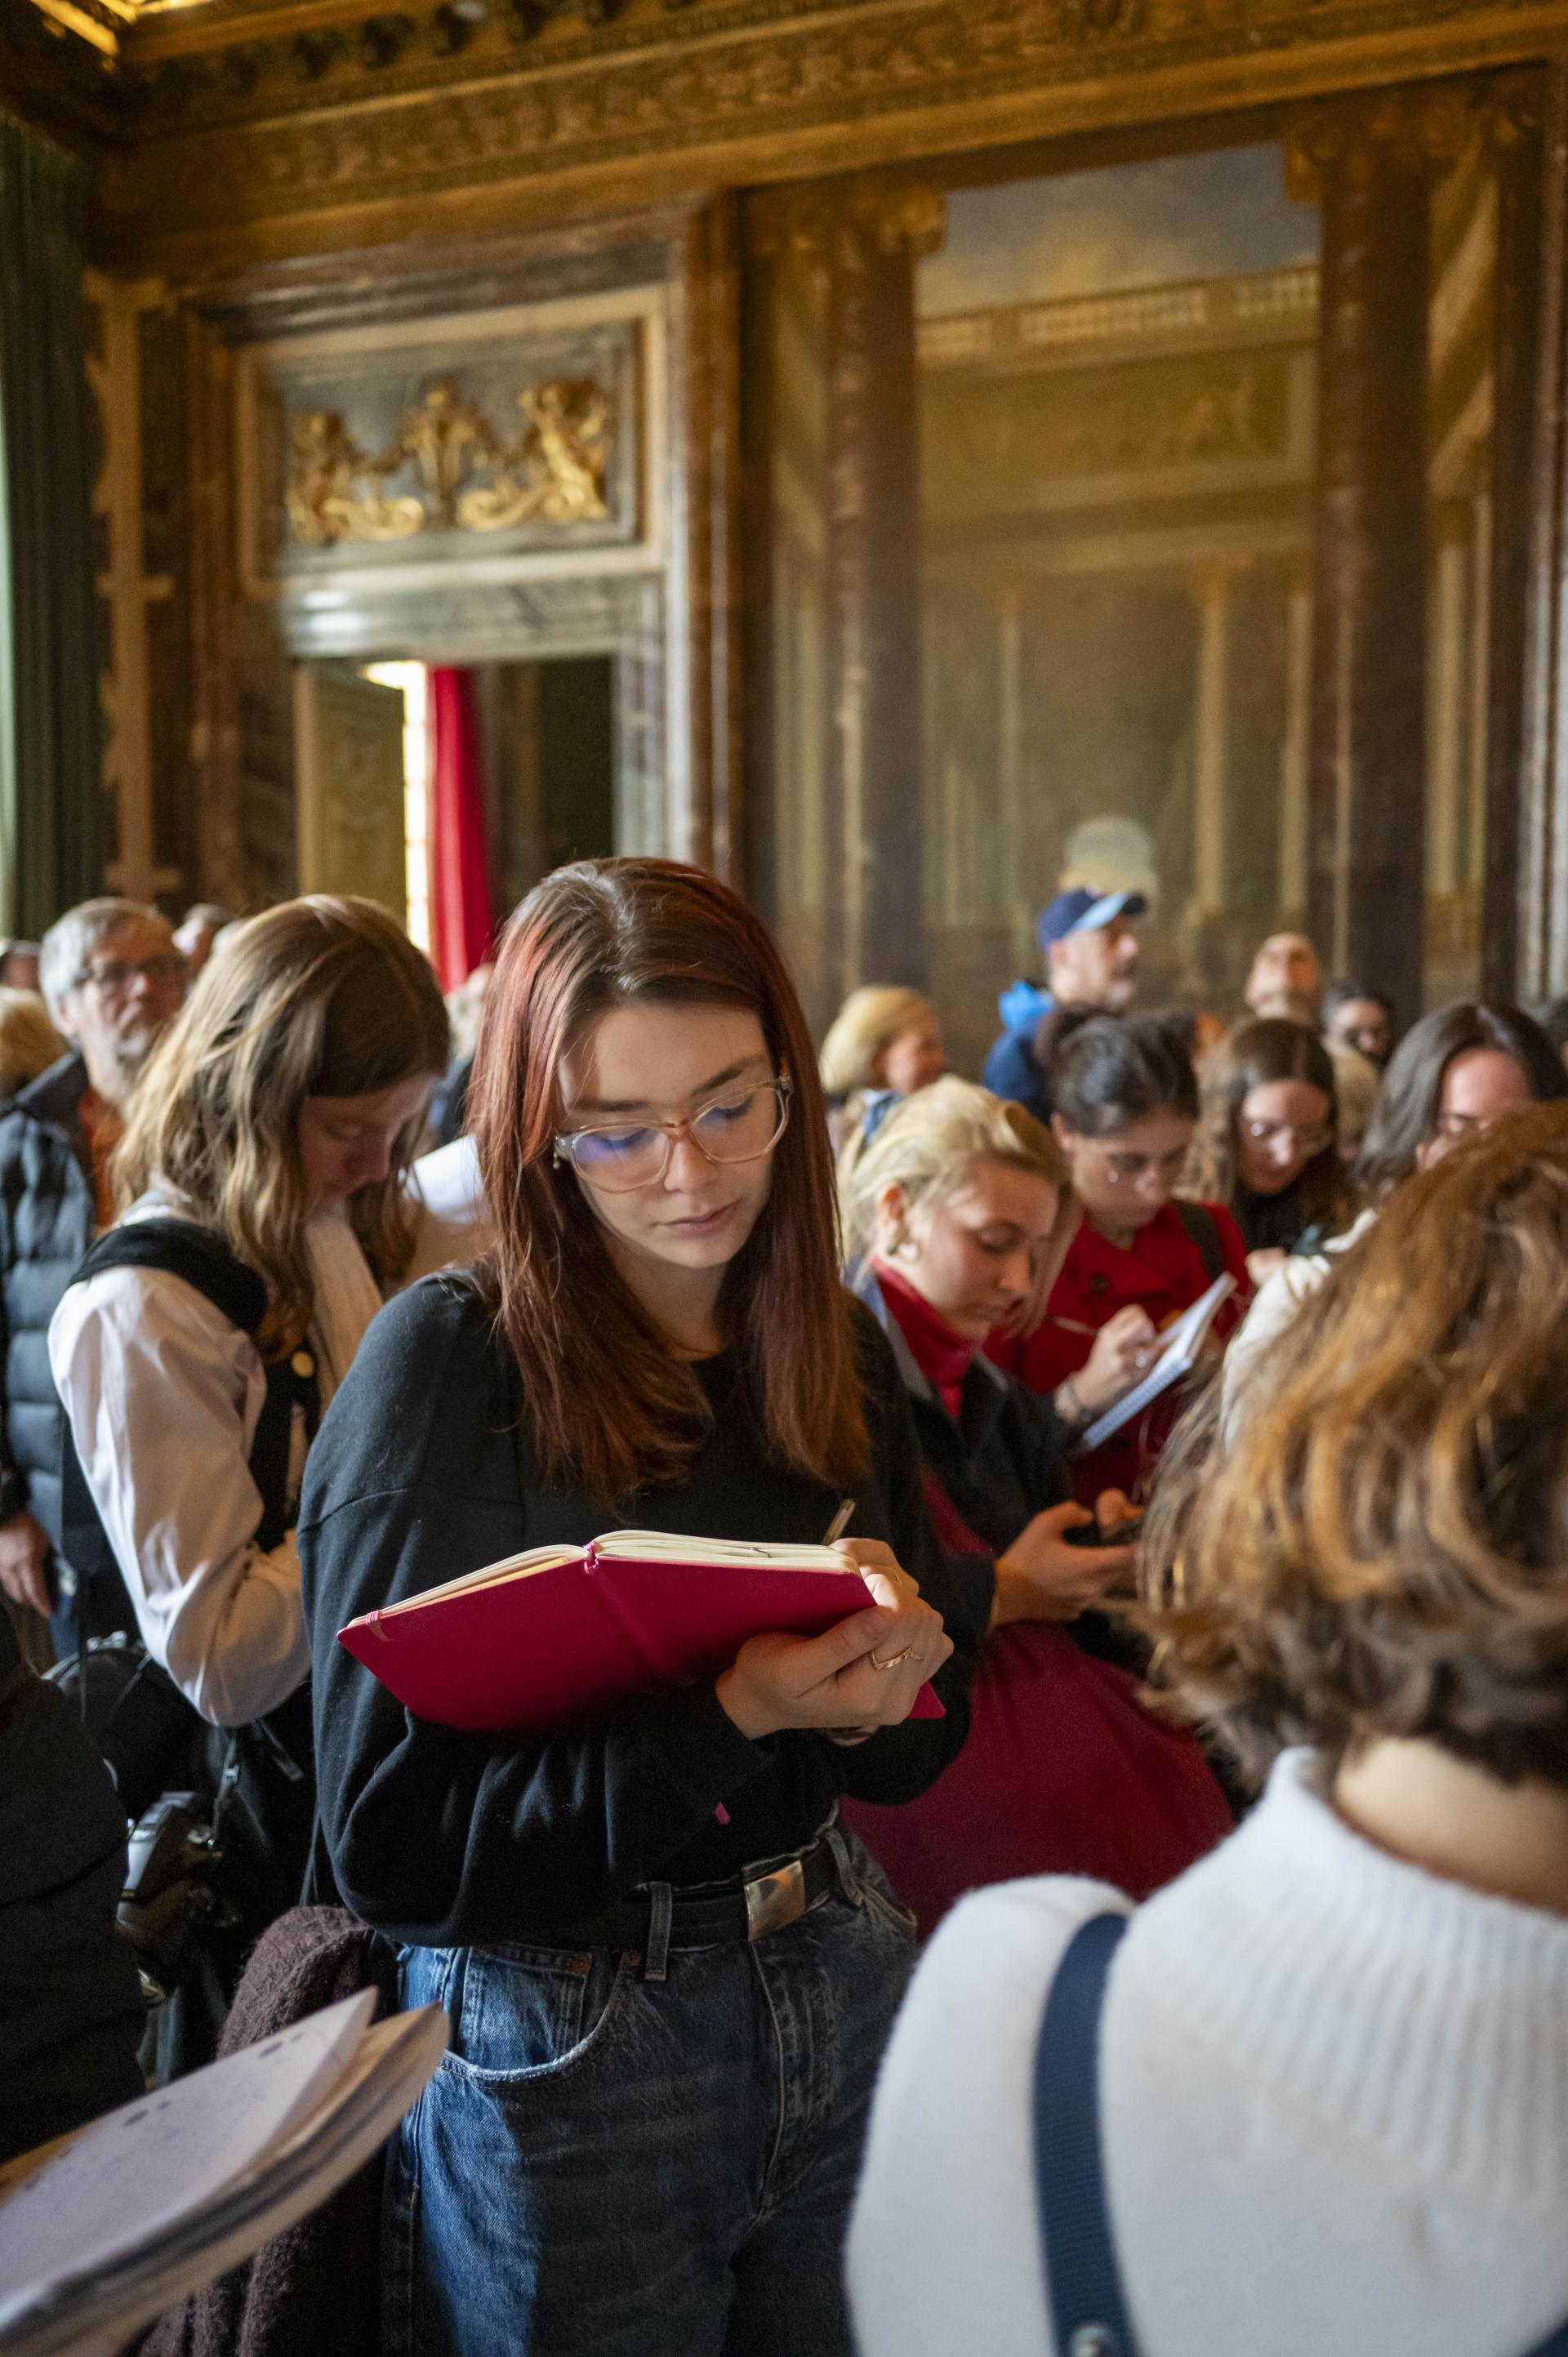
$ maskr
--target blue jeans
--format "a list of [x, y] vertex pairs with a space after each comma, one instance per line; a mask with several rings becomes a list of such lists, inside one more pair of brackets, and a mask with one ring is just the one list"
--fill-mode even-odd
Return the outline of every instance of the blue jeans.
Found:
[[857, 1887], [762, 1940], [671, 1953], [666, 1980], [645, 1979], [638, 1957], [527, 1946], [404, 1951], [403, 2002], [444, 2004], [452, 2022], [452, 2048], [400, 2131], [391, 2153], [382, 2282], [384, 2357], [850, 2357], [852, 2342], [841, 2278], [842, 2246], [875, 2073], [914, 1955], [910, 1918], [892, 1901], [879, 1871], [851, 1841]]

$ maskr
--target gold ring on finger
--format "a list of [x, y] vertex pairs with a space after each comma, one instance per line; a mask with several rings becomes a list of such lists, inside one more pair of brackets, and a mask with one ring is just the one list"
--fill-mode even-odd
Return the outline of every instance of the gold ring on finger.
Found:
[[886, 1660], [880, 1660], [873, 1652], [869, 1657], [872, 1667], [880, 1672], [890, 1671], [910, 1659], [914, 1650], [912, 1645], [906, 1647], [897, 1654]]

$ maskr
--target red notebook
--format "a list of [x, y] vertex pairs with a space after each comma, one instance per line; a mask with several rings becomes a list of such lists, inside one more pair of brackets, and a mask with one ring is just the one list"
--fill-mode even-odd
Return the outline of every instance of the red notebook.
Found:
[[[338, 1638], [415, 1717], [467, 1731], [504, 1732], [590, 1720], [628, 1695], [713, 1676], [727, 1666], [746, 1639], [764, 1631], [814, 1637], [862, 1609], [872, 1600], [861, 1575], [832, 1547], [706, 1540], [657, 1533], [617, 1532], [596, 1540], [585, 1549], [540, 1548], [500, 1561], [348, 1624]], [[910, 1717], [942, 1717], [944, 1707], [929, 1684], [921, 1687]]]

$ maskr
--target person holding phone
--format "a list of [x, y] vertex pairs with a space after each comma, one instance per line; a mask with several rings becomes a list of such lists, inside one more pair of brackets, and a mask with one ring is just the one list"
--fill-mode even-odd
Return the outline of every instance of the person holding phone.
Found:
[[[874, 2072], [913, 1954], [910, 1921], [836, 1813], [843, 1792], [894, 1805], [926, 1790], [964, 1741], [969, 1674], [991, 1604], [991, 1577], [955, 1577], [930, 1532], [904, 1390], [881, 1329], [839, 1286], [825, 1108], [804, 1017], [778, 948], [739, 896], [707, 874], [659, 859], [618, 859], [564, 867], [529, 895], [504, 932], [477, 1051], [469, 1114], [496, 1240], [479, 1265], [414, 1285], [377, 1318], [312, 1450], [299, 1534], [313, 1648], [322, 1823], [345, 1903], [403, 1944], [403, 1998], [446, 2007], [452, 2047], [394, 2147], [387, 2213], [383, 2346], [416, 2357], [735, 2357], [741, 2352], [849, 2357], [840, 2250]], [[866, 1607], [816, 1640], [761, 1633], [713, 1681], [628, 1699], [593, 1724], [516, 1736], [466, 1735], [415, 1719], [335, 1642], [344, 1622], [526, 1546], [585, 1543], [618, 1523], [724, 1538], [820, 1542], [846, 1499]], [[910, 1719], [928, 1680], [946, 1716]]]
[[1130, 1582], [1133, 1549], [1118, 1536], [1132, 1511], [1120, 1490], [1099, 1492], [1092, 1514], [1072, 1497], [1060, 1426], [1047, 1401], [993, 1365], [983, 1346], [1048, 1285], [1079, 1220], [1060, 1148], [1033, 1115], [969, 1082], [949, 1077], [891, 1113], [843, 1186], [845, 1232], [858, 1258], [852, 1281], [887, 1330], [911, 1401], [933, 1522], [949, 1548], [993, 1558], [996, 1587], [991, 1631], [972, 1693], [972, 1735], [962, 1755], [930, 1792], [899, 1809], [855, 1803], [845, 1812], [928, 1932], [963, 1889], [1043, 1870], [1110, 1876], [1145, 1893], [1183, 1869], [1230, 1827], [1230, 1813], [1196, 1741], [1146, 1711], [1135, 1666], [1144, 1659], [1096, 1607], [1112, 1588]]

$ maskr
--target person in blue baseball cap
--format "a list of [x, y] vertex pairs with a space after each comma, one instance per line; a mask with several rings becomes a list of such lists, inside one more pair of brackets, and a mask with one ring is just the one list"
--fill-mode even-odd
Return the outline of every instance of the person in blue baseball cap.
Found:
[[1130, 1004], [1135, 985], [1139, 945], [1132, 924], [1147, 910], [1145, 896], [1134, 890], [1103, 892], [1088, 885], [1059, 891], [1041, 914], [1037, 931], [1046, 960], [1047, 987], [1019, 980], [1003, 993], [998, 1006], [1004, 1029], [985, 1060], [983, 1082], [997, 1095], [1019, 1103], [1042, 1122], [1048, 1122], [1052, 1109], [1048, 1077], [1036, 1054], [1036, 1041], [1042, 1020], [1058, 1007], [1090, 1008], [1120, 1015]]

